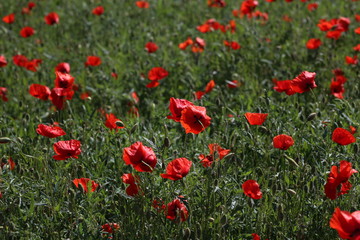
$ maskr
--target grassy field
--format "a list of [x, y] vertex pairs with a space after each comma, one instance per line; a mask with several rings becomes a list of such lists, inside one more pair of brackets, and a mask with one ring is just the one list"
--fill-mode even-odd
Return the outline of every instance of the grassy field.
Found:
[[[27, 1], [1, 0], [0, 5], [1, 18], [15, 12], [15, 21], [10, 24], [0, 21], [0, 54], [6, 58], [8, 64], [0, 69], [0, 87], [6, 88], [8, 101], [0, 100], [0, 149], [0, 239], [9, 239], [173, 239], [252, 239], [255, 232], [263, 239], [338, 239], [338, 233], [328, 225], [336, 207], [349, 212], [360, 210], [360, 181], [358, 172], [349, 178], [353, 188], [347, 193], [331, 200], [323, 192], [332, 166], [338, 166], [341, 160], [349, 161], [354, 169], [360, 170], [360, 157], [359, 141], [345, 146], [332, 142], [334, 128], [360, 128], [360, 63], [346, 64], [346, 56], [354, 57], [358, 52], [353, 49], [360, 41], [360, 35], [354, 32], [359, 26], [360, 2], [348, 0], [317, 0], [318, 8], [310, 12], [307, 7], [310, 2], [278, 0], [274, 2], [260, 0], [254, 12], [258, 10], [269, 15], [267, 20], [260, 16], [234, 16], [232, 10], [239, 10], [243, 0], [225, 0], [226, 6], [221, 8], [209, 7], [206, 0], [149, 0], [149, 8], [139, 8], [133, 0], [115, 1], [80, 0], [67, 2], [56, 0], [34, 0], [35, 5], [31, 10]], [[57, 110], [51, 100], [45, 101], [33, 97], [28, 91], [31, 84], [47, 85], [52, 90], [56, 76], [53, 69], [61, 62], [69, 62], [76, 86], [73, 98], [65, 102], [63, 110]], [[186, 133], [181, 123], [170, 119], [169, 101], [171, 97], [191, 101], [194, 105], [205, 107], [212, 124], [198, 134]], [[138, 141], [152, 148], [157, 158], [156, 166], [150, 172], [139, 172], [123, 161], [123, 150]], [[302, 71], [316, 72], [316, 88], [290, 96], [274, 90], [275, 80], [295, 79]], [[59, 161], [54, 159], [53, 143], [72, 139], [81, 141], [81, 152], [77, 157]], [[338, 40], [328, 38], [317, 26], [320, 19], [330, 20], [342, 17], [351, 21], [347, 31], [343, 29]], [[193, 163], [186, 177], [176, 181], [161, 177], [169, 163], [176, 158], [186, 158]], [[178, 198], [187, 211], [188, 218], [167, 219], [168, 209], [157, 209], [152, 206], [154, 200], [167, 204]], [[209, 155], [208, 145], [217, 142], [222, 148], [232, 150], [223, 159], [216, 161], [208, 168], [200, 163], [199, 154]], [[334, 69], [341, 69], [347, 79], [343, 100], [332, 96], [330, 88]], [[56, 138], [47, 138], [37, 133], [38, 124], [53, 124], [55, 121], [67, 134]], [[232, 33], [230, 27], [224, 34], [220, 29], [202, 33], [196, 28], [212, 18], [225, 27], [233, 19], [237, 27]], [[257, 181], [262, 193], [262, 199], [253, 199], [244, 194], [241, 184], [250, 179]], [[148, 72], [155, 67], [162, 67], [169, 73], [157, 87], [149, 88]], [[137, 187], [142, 190], [134, 196], [128, 196], [122, 176], [128, 172], [138, 176]], [[13, 64], [14, 55], [25, 55], [29, 60], [42, 59], [35, 72]], [[291, 136], [295, 143], [287, 150], [274, 149], [273, 138], [281, 133]], [[189, 38], [202, 38], [206, 43], [202, 52], [192, 52], [191, 45], [184, 51], [178, 46]], [[72, 181], [79, 178], [89, 178], [99, 184], [95, 191], [86, 193]], [[262, 126], [250, 125], [243, 115], [248, 112], [269, 114]], [[115, 131], [105, 126], [105, 114], [112, 113], [121, 120], [114, 124], [126, 126]], [[50, 11], [59, 14], [59, 24], [47, 25], [43, 19]], [[199, 100], [193, 93], [204, 90], [210, 80], [214, 80], [216, 86]], [[306, 43], [311, 38], [319, 38], [323, 44], [317, 49], [307, 50]], [[98, 66], [84, 66], [88, 56], [99, 56], [102, 63]], [[25, 25], [35, 29], [35, 34], [26, 38], [20, 36], [20, 31]], [[107, 234], [101, 226], [107, 223], [117, 223], [119, 228]], [[155, 42], [159, 49], [152, 54], [145, 50], [145, 43]], [[235, 50], [224, 45], [225, 40], [238, 42], [242, 48]], [[96, 15], [91, 12], [97, 6], [104, 6], [104, 14]], [[237, 88], [228, 88], [228, 82], [238, 80]], [[8, 160], [10, 156], [16, 164], [12, 170]], [[81, 93], [88, 93], [90, 98], [80, 99]], [[135, 91], [139, 99], [134, 98]]]

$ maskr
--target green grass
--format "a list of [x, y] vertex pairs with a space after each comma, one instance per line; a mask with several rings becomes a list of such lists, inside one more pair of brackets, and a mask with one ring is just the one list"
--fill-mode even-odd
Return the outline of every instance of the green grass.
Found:
[[[121, 228], [112, 236], [116, 239], [251, 239], [251, 233], [257, 233], [264, 239], [337, 239], [337, 232], [329, 227], [329, 221], [336, 206], [351, 212], [360, 209], [359, 173], [349, 179], [353, 186], [349, 193], [333, 201], [325, 197], [324, 188], [331, 166], [339, 164], [340, 160], [350, 161], [355, 169], [360, 170], [359, 157], [359, 142], [343, 147], [331, 141], [331, 133], [337, 127], [347, 128], [350, 124], [360, 129], [359, 66], [345, 65], [345, 55], [354, 56], [353, 46], [360, 43], [354, 31], [360, 24], [353, 18], [360, 3], [348, 1], [319, 1], [319, 8], [313, 12], [307, 11], [306, 4], [299, 1], [287, 3], [282, 0], [272, 3], [259, 0], [258, 9], [269, 14], [269, 21], [263, 26], [259, 21], [232, 17], [231, 10], [239, 8], [241, 1], [227, 0], [227, 6], [222, 9], [208, 8], [205, 0], [150, 0], [150, 9], [138, 9], [132, 1], [74, 1], [66, 4], [62, 1], [36, 1], [36, 6], [30, 15], [21, 15], [21, 10], [28, 2], [5, 0], [0, 2], [1, 16], [16, 12], [16, 22], [11, 25], [0, 22], [0, 53], [6, 56], [9, 65], [0, 69], [0, 86], [8, 89], [9, 102], [0, 102], [0, 137], [9, 137], [12, 142], [0, 145], [0, 155], [5, 161], [10, 155], [17, 164], [13, 172], [4, 167], [0, 174], [0, 191], [4, 194], [0, 201], [0, 238], [8, 239], [101, 239], [101, 224], [116, 222]], [[51, 109], [51, 104], [32, 97], [28, 92], [29, 85], [35, 83], [54, 87], [54, 67], [60, 62], [70, 62], [71, 74], [80, 88], [63, 111], [56, 112]], [[198, 135], [186, 134], [180, 124], [166, 118], [170, 114], [168, 107], [170, 97], [187, 99], [207, 108], [207, 114], [212, 118], [210, 127]], [[152, 173], [138, 173], [122, 161], [122, 150], [137, 141], [141, 141], [155, 150], [159, 163]], [[271, 78], [292, 79], [305, 70], [317, 73], [316, 82], [318, 86], [310, 92], [290, 96], [274, 91]], [[190, 217], [185, 223], [174, 223], [151, 207], [152, 199], [161, 198], [167, 203], [182, 194], [188, 201]], [[352, 22], [349, 30], [337, 42], [326, 38], [316, 25], [321, 18], [330, 18], [349, 17]], [[52, 145], [58, 140], [80, 139], [82, 152], [77, 160], [54, 161]], [[164, 171], [163, 160], [167, 165], [172, 159], [184, 157], [194, 162], [190, 172], [183, 180], [174, 182], [160, 177]], [[209, 143], [218, 143], [232, 153], [210, 168], [203, 168], [198, 159], [198, 154], [208, 154]], [[196, 27], [210, 18], [214, 18], [224, 25], [234, 18], [238, 29], [234, 34], [217, 31], [204, 34], [197, 31]], [[341, 101], [330, 94], [331, 71], [336, 68], [343, 69], [348, 80], [345, 85], [345, 98]], [[127, 197], [121, 175], [132, 172], [140, 176], [144, 196]], [[58, 122], [68, 135], [53, 139], [48, 139], [36, 133], [37, 124]], [[207, 44], [203, 53], [196, 55], [189, 50], [181, 51], [177, 46], [189, 36], [204, 38]], [[12, 64], [12, 55], [25, 54], [29, 59], [38, 58], [44, 61], [35, 73]], [[125, 123], [126, 129], [113, 132], [105, 127], [104, 120], [98, 112], [99, 107], [113, 113]], [[148, 70], [159, 65], [169, 71], [169, 76], [162, 80], [159, 87], [151, 89], [145, 87], [150, 81], [146, 78]], [[243, 193], [241, 186], [247, 179], [254, 179], [259, 183], [264, 197], [259, 200], [252, 200]], [[73, 178], [89, 177], [101, 185], [95, 193], [85, 194], [72, 183]], [[295, 146], [284, 152], [272, 147], [272, 138], [279, 134], [289, 134], [295, 139]], [[269, 113], [263, 128], [249, 125], [243, 115], [246, 111]], [[139, 94], [139, 118], [133, 118], [127, 114], [132, 90]], [[194, 99], [194, 92], [203, 89], [212, 78], [217, 84], [213, 91], [198, 101]], [[60, 15], [60, 23], [55, 26], [47, 26], [42, 18], [48, 13], [55, 11]], [[89, 55], [98, 55], [104, 63], [97, 67], [84, 68], [84, 63]], [[309, 38], [320, 38], [324, 43], [318, 50], [310, 51], [304, 46]], [[24, 26], [35, 27], [36, 35], [26, 39], [19, 37], [19, 31]], [[238, 41], [242, 47], [239, 51], [228, 50], [223, 44], [224, 40]], [[148, 54], [143, 48], [148, 41], [154, 41], [160, 48], [155, 54]], [[244, 82], [238, 89], [227, 89], [226, 81], [236, 80]], [[91, 15], [91, 9], [102, 4], [106, 12], [101, 16]], [[84, 101], [79, 98], [82, 91], [91, 92], [91, 100]], [[293, 18], [292, 23], [284, 22], [281, 17], [286, 14]], [[313, 121], [306, 121], [309, 114], [314, 112], [318, 115]], [[111, 77], [111, 71], [118, 72], [118, 80]], [[169, 139], [170, 146], [163, 145]], [[321, 121], [328, 121], [327, 127]]]

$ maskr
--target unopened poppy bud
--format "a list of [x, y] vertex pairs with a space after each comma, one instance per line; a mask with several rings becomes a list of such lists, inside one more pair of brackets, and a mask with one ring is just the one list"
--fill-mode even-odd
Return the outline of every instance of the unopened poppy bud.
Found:
[[294, 165], [294, 166], [299, 167], [298, 163], [293, 159], [286, 155], [285, 156], [285, 157], [288, 161]]
[[7, 137], [1, 137], [0, 140], [0, 144], [5, 144], [11, 142], [11, 139]]
[[264, 126], [259, 126], [260, 131], [264, 133], [268, 133], [270, 131]]
[[116, 126], [120, 127], [124, 127], [125, 126], [123, 122], [119, 120], [115, 122]]
[[182, 239], [190, 239], [191, 233], [191, 232], [190, 228], [185, 228], [183, 231], [183, 236], [184, 238]]
[[136, 124], [131, 128], [130, 132], [131, 134], [135, 132], [137, 130], [138, 124]]
[[209, 217], [208, 221], [210, 222], [214, 222], [214, 218], [210, 217]]
[[220, 221], [223, 226], [227, 224], [227, 220], [228, 222], [226, 215], [223, 215], [220, 220]]
[[168, 148], [170, 145], [170, 141], [168, 137], [167, 136], [164, 140], [164, 147]]
[[313, 113], [309, 114], [309, 116], [307, 117], [307, 121], [311, 121], [315, 119], [317, 115], [317, 113]]
[[288, 192], [294, 195], [298, 194], [292, 189], [287, 189]]
[[218, 97], [216, 100], [216, 104], [217, 106], [221, 106], [222, 104], [221, 105], [221, 101]]

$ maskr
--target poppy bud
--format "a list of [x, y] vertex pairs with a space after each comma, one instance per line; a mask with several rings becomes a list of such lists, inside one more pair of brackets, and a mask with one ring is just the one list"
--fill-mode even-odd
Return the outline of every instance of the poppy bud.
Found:
[[311, 121], [315, 119], [317, 115], [317, 113], [312, 113], [308, 115], [307, 120], [307, 121]]
[[214, 222], [214, 218], [210, 217], [209, 217], [208, 221], [210, 222]]
[[167, 136], [164, 140], [164, 142], [163, 146], [167, 148], [170, 146], [170, 141], [168, 137]]
[[223, 226], [227, 224], [227, 219], [226, 215], [223, 215], [220, 220], [220, 221]]
[[125, 126], [123, 122], [120, 120], [119, 120], [115, 122], [116, 126], [120, 127], [124, 127]]
[[269, 133], [269, 130], [264, 126], [259, 126], [260, 131], [264, 133], [265, 135], [265, 133]]
[[138, 124], [137, 123], [131, 128], [130, 133], [132, 134], [133, 133], [137, 130]]
[[285, 158], [296, 167], [299, 167], [298, 163], [293, 159], [286, 155], [285, 154]]
[[153, 136], [151, 139], [152, 142], [155, 146], [156, 144], [156, 138]]
[[191, 232], [190, 228], [185, 228], [183, 231], [183, 236], [184, 238], [182, 239], [190, 239], [191, 233]]
[[287, 189], [288, 192], [294, 195], [298, 194], [292, 189]]
[[5, 144], [11, 142], [11, 139], [6, 137], [1, 137], [0, 140], [0, 144]]

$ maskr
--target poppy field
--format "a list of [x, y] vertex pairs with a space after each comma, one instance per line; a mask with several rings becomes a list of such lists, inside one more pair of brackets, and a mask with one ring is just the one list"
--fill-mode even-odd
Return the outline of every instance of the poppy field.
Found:
[[253, 239], [343, 239], [360, 240], [360, 148], [359, 144], [360, 110], [360, 0], [169, 0], [125, 1], [105, 0], [73, 1], [69, 4], [54, 0], [13, 1], [2, 0], [0, 6], [0, 239]]

